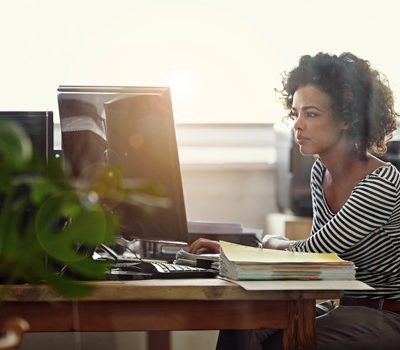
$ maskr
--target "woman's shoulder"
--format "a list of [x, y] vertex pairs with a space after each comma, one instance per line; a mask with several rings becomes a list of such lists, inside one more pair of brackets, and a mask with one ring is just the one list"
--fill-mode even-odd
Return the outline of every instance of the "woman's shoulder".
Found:
[[375, 169], [362, 180], [357, 187], [372, 186], [376, 187], [379, 186], [393, 189], [397, 192], [400, 192], [400, 173], [398, 169], [392, 164], [388, 162], [383, 164]]
[[370, 175], [371, 178], [379, 178], [387, 180], [391, 182], [396, 182], [400, 181], [400, 173], [398, 169], [391, 163], [390, 162], [386, 162], [372, 171]]

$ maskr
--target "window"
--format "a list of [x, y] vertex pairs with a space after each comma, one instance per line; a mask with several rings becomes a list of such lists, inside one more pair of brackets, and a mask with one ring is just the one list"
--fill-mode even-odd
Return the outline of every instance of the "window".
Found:
[[59, 84], [110, 85], [146, 85], [171, 86], [175, 120], [182, 123], [266, 123], [280, 120], [284, 111], [273, 90], [280, 87], [281, 73], [295, 65], [302, 54], [314, 54], [319, 51], [338, 53], [349, 51], [369, 60], [377, 68], [387, 74], [396, 96], [400, 99], [400, 75], [399, 54], [395, 47], [400, 6], [397, 1], [384, 0], [371, 2], [359, 0], [352, 1], [288, 0], [283, 2], [259, 0], [89, 0], [54, 1], [50, 0], [18, 0], [2, 4], [3, 17], [0, 26], [2, 52], [1, 63], [1, 110], [53, 110], [57, 121], [56, 89]]

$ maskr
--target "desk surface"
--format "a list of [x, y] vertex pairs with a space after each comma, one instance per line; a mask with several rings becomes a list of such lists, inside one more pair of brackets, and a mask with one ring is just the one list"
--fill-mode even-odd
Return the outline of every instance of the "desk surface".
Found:
[[[339, 298], [341, 294], [341, 290], [284, 290], [285, 287], [279, 288], [279, 281], [274, 281], [274, 288], [271, 290], [248, 291], [234, 283], [218, 278], [210, 279], [168, 279], [162, 280], [158, 279], [135, 281], [112, 281], [92, 282], [95, 286], [94, 291], [88, 296], [79, 300], [82, 301], [106, 301], [177, 300], [225, 300], [229, 301], [236, 300], [301, 300], [333, 298]], [[64, 301], [66, 300], [46, 285], [32, 285], [22, 284], [11, 286], [5, 300], [7, 301], [28, 302], [45, 302]], [[295, 286], [297, 281], [292, 281]], [[1, 290], [5, 286], [0, 286]]]
[[276, 281], [273, 290], [264, 290], [248, 291], [236, 284], [219, 278], [211, 279], [189, 279], [93, 282], [95, 289], [90, 295], [77, 301], [70, 301], [63, 298], [46, 285], [16, 285], [10, 286], [5, 302], [0, 303], [0, 323], [13, 316], [24, 317], [29, 323], [33, 332], [54, 331], [150, 331], [184, 330], [283, 328], [283, 346], [285, 350], [304, 349], [315, 349], [315, 299], [340, 298], [341, 290], [277, 290]]

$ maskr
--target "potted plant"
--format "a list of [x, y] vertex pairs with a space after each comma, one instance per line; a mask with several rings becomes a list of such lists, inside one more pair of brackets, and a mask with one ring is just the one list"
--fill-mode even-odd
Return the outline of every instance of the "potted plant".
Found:
[[[91, 291], [91, 285], [78, 280], [102, 279], [110, 265], [106, 262], [94, 261], [88, 251], [76, 248], [82, 245], [91, 251], [100, 244], [113, 244], [118, 224], [118, 217], [104, 206], [102, 202], [124, 201], [135, 205], [142, 211], [153, 210], [158, 201], [151, 201], [158, 196], [153, 187], [143, 183], [126, 185], [123, 180], [123, 175], [119, 169], [109, 168], [100, 172], [92, 183], [84, 186], [74, 186], [66, 174], [62, 161], [55, 158], [44, 161], [35, 156], [29, 139], [22, 129], [12, 122], [2, 121], [0, 125], [0, 284], [7, 285], [24, 282], [31, 283], [47, 283], [65, 297], [74, 298], [80, 297]], [[69, 274], [60, 273], [60, 266], [68, 266]], [[7, 293], [5, 287], [1, 293]]]

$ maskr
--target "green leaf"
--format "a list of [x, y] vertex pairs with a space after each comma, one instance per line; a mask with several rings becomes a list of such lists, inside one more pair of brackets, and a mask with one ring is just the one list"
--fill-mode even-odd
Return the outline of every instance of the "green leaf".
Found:
[[117, 233], [117, 230], [120, 224], [120, 221], [118, 216], [110, 212], [104, 212], [105, 218], [106, 227], [105, 229], [103, 241], [104, 244], [110, 244], [108, 245], [115, 243], [115, 237]]
[[21, 127], [16, 124], [9, 121], [0, 121], [0, 151], [1, 157], [5, 165], [6, 165], [11, 169], [19, 169], [31, 159], [32, 155], [32, 147], [29, 138]]
[[65, 297], [72, 299], [75, 299], [83, 297], [90, 293], [95, 287], [86, 283], [77, 281], [65, 276], [57, 274], [53, 271], [51, 271], [47, 268], [48, 269], [42, 269], [38, 272], [43, 276], [44, 280], [58, 292]]
[[65, 167], [63, 160], [60, 158], [51, 158], [48, 160], [47, 173], [47, 178], [49, 182], [55, 185], [59, 188], [61, 188], [68, 189], [72, 191], [72, 188], [69, 179], [66, 174]]
[[[83, 260], [85, 257], [77, 252], [75, 248], [79, 242], [94, 247], [109, 239], [107, 232], [111, 226], [106, 214], [97, 206], [86, 207], [80, 204], [76, 197], [67, 192], [52, 197], [46, 200], [40, 207], [36, 219], [36, 228], [38, 240], [46, 252], [51, 256], [58, 260], [66, 263]], [[65, 228], [59, 229], [53, 226], [57, 219], [64, 216], [69, 218], [70, 222]]]
[[8, 240], [14, 235], [18, 234], [18, 229], [20, 225], [21, 220], [18, 216], [18, 212], [14, 209], [12, 198], [15, 194], [13, 192], [9, 192], [3, 199], [2, 207], [0, 213], [0, 259], [5, 259], [10, 250], [14, 250], [10, 246]]
[[68, 266], [71, 271], [76, 273], [83, 277], [91, 279], [95, 278], [96, 279], [100, 279], [105, 277], [106, 271], [110, 269], [112, 263], [108, 262], [89, 259], [87, 259], [82, 261], [69, 263]]
[[[5, 167], [1, 165], [1, 161], [0, 163], [0, 193], [6, 193], [9, 189], [11, 181], [11, 174], [8, 168]], [[1, 153], [0, 156], [1, 158]]]
[[4, 248], [2, 251], [1, 257], [4, 259], [12, 259], [17, 256], [21, 253], [21, 241], [24, 237], [21, 237], [21, 224], [23, 213], [24, 208], [15, 208], [15, 210], [11, 211], [8, 216], [7, 220], [5, 223], [6, 225], [2, 231], [1, 230], [2, 241], [1, 243]]

